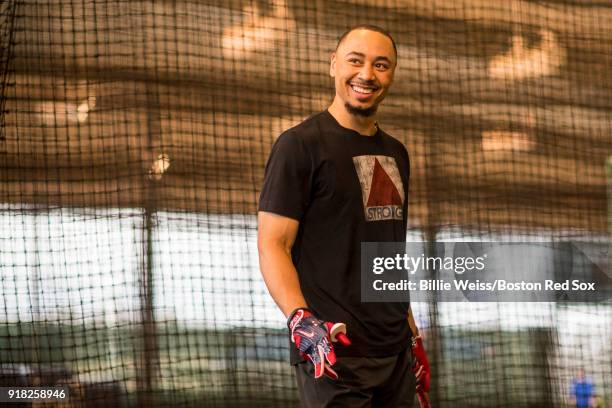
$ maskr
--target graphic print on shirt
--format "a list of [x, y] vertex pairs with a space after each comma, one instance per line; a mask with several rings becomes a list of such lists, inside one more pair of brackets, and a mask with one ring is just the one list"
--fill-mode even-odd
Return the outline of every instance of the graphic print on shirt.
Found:
[[403, 215], [404, 191], [402, 181], [394, 157], [375, 155], [353, 156], [354, 164], [361, 186], [365, 216], [366, 221], [397, 220], [403, 220]]

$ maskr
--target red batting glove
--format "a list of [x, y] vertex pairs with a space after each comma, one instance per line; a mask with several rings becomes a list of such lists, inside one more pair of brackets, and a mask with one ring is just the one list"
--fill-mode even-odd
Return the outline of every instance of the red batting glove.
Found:
[[420, 390], [418, 392], [417, 390], [417, 395], [419, 403], [420, 408], [431, 408], [431, 406], [428, 393], [424, 391]]
[[430, 404], [428, 394], [430, 387], [430, 365], [423, 345], [421, 336], [416, 336], [412, 338], [411, 351], [414, 360], [413, 369], [416, 379], [416, 390], [419, 401], [422, 408], [429, 408]]
[[291, 332], [291, 340], [299, 350], [302, 357], [307, 358], [314, 366], [315, 371], [314, 374], [315, 378], [319, 378], [324, 374], [335, 380], [339, 377], [336, 372], [331, 368], [336, 362], [336, 357], [333, 345], [332, 343], [337, 341], [346, 346], [350, 345], [350, 341], [346, 335], [346, 325], [343, 323], [337, 323], [325, 322], [315, 317], [309, 309], [300, 308], [293, 311], [288, 320], [288, 326]]

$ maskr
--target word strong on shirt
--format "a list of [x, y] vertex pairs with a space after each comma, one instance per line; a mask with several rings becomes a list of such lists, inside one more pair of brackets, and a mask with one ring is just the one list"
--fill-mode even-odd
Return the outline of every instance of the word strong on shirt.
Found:
[[404, 191], [401, 178], [395, 161], [393, 157], [374, 155], [366, 155], [353, 157], [355, 168], [358, 175], [361, 187], [366, 221], [397, 220], [402, 220], [403, 214]]

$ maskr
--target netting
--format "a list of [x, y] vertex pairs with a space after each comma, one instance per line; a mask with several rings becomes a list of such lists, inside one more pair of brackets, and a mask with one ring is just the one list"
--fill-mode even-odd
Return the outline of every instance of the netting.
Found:
[[[5, 1], [0, 4], [0, 280], [0, 385], [68, 384], [73, 406], [297, 406], [283, 317], [267, 293], [258, 269], [255, 212], [265, 161], [275, 138], [284, 130], [328, 106], [334, 93], [327, 65], [339, 34], [355, 23], [373, 23], [389, 29], [398, 43], [399, 65], [394, 84], [380, 112], [381, 127], [406, 145], [413, 161], [408, 212], [411, 239], [576, 239], [598, 246], [607, 246], [606, 157], [612, 153], [612, 86], [612, 2], [590, 0], [492, 1], [474, 0], [308, 1], [281, 0], [227, 1]], [[433, 372], [431, 399], [435, 406], [562, 406], [570, 401], [570, 384], [580, 367], [593, 382], [600, 405], [612, 400], [612, 308], [609, 303], [417, 303], [412, 306], [425, 337]]]

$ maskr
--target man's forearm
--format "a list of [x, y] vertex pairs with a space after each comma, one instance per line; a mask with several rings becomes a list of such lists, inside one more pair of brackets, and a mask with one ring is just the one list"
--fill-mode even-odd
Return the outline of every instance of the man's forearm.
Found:
[[292, 311], [301, 307], [308, 307], [301, 290], [297, 273], [288, 251], [280, 245], [269, 243], [261, 246], [259, 253], [260, 268], [267, 287], [272, 297], [286, 317], [288, 318]]

